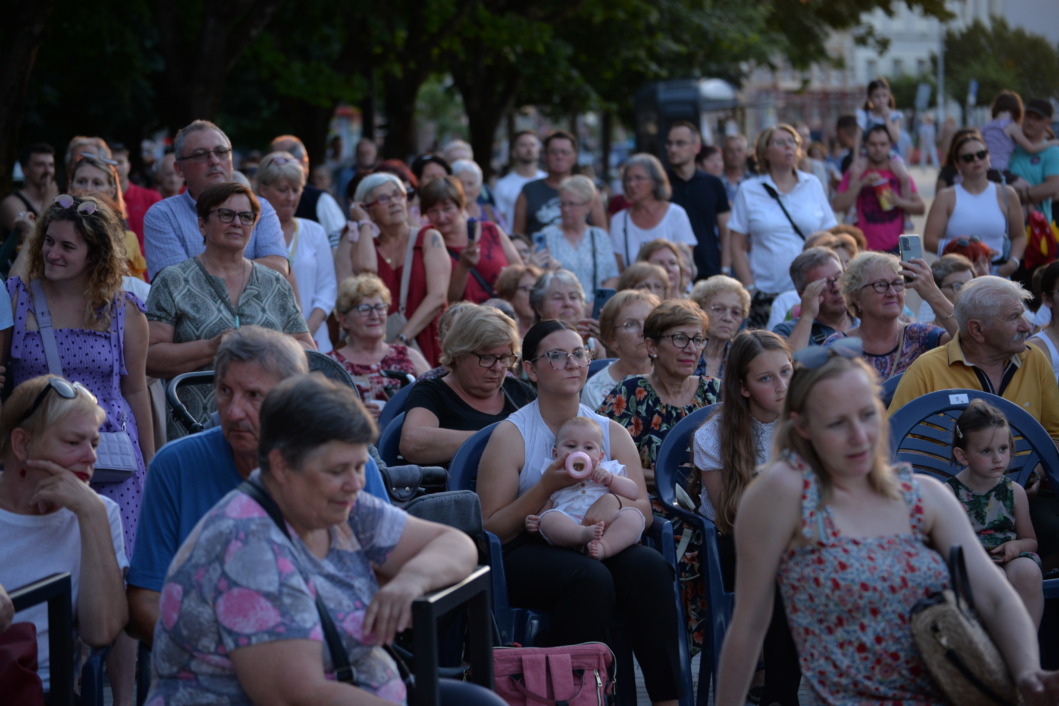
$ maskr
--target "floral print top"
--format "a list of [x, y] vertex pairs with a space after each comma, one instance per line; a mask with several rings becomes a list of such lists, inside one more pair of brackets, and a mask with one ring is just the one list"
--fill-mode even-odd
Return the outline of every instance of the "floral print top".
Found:
[[829, 505], [820, 506], [820, 490], [815, 473], [799, 456], [787, 451], [786, 461], [804, 476], [801, 501], [802, 533], [812, 545], [789, 550], [781, 560], [778, 581], [804, 677], [814, 697], [823, 704], [892, 703], [924, 705], [947, 703], [933, 683], [913, 640], [910, 618], [912, 607], [920, 600], [949, 586], [949, 571], [942, 557], [925, 543], [920, 488], [907, 464], [896, 465], [900, 493], [908, 507], [912, 533], [873, 537], [849, 537], [839, 534]]
[[[885, 354], [873, 354], [865, 352], [863, 357], [876, 371], [881, 382], [893, 376], [902, 373], [923, 354], [937, 347], [946, 332], [943, 328], [926, 323], [915, 322], [905, 326], [900, 340], [895, 349]], [[844, 332], [837, 332], [826, 338], [823, 345], [828, 346], [848, 335]]]
[[[1007, 477], [1003, 478], [988, 492], [979, 495], [955, 476], [946, 479], [945, 483], [950, 486], [967, 513], [980, 542], [988, 551], [996, 548], [1007, 542], [1018, 538], [1015, 526], [1014, 493], [1012, 487], [1014, 481]], [[1033, 552], [1022, 552], [1017, 556], [1031, 558], [1039, 567], [1041, 563], [1039, 556]]]
[[639, 451], [642, 468], [653, 469], [659, 448], [668, 431], [687, 415], [700, 408], [717, 402], [720, 395], [720, 382], [713, 377], [700, 376], [698, 387], [690, 404], [683, 406], [675, 406], [663, 402], [651, 384], [647, 375], [635, 375], [627, 377], [609, 393], [597, 411], [617, 422], [628, 430]]

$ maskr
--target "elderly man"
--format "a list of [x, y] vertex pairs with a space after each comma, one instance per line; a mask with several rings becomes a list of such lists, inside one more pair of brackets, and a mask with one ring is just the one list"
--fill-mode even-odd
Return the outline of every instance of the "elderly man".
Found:
[[13, 192], [0, 201], [0, 236], [5, 237], [17, 228], [25, 234], [33, 229], [33, 220], [28, 216], [37, 217], [49, 205], [58, 192], [55, 180], [54, 150], [49, 144], [35, 143], [27, 146], [20, 151], [18, 160], [23, 172], [24, 183], [22, 188]]
[[[177, 550], [202, 516], [222, 497], [240, 484], [258, 465], [258, 413], [266, 394], [283, 379], [308, 371], [305, 353], [294, 340], [280, 333], [257, 326], [245, 326], [226, 335], [218, 348], [215, 360], [215, 396], [221, 425], [175, 441], [165, 446], [151, 461], [141, 511], [141, 523], [131, 567], [127, 579], [130, 616], [129, 633], [150, 645], [158, 615], [159, 596], [168, 567]], [[387, 498], [378, 470], [373, 461], [369, 461], [367, 491], [382, 498]]]
[[320, 223], [326, 233], [333, 249], [337, 247], [346, 219], [340, 206], [331, 194], [310, 184], [310, 162], [306, 148], [300, 139], [293, 135], [282, 135], [272, 139], [270, 152], [287, 151], [299, 161], [306, 175], [306, 182], [294, 217], [311, 220]]
[[841, 261], [835, 251], [822, 247], [813, 247], [805, 250], [792, 261], [789, 270], [790, 276], [801, 299], [799, 316], [793, 320], [780, 322], [772, 331], [786, 338], [792, 351], [799, 351], [810, 344], [821, 345], [826, 338], [835, 333], [853, 328], [856, 324], [848, 309], [838, 284], [843, 272]]
[[1059, 440], [1059, 387], [1047, 356], [1038, 349], [1025, 343], [1033, 328], [1026, 318], [1024, 302], [1032, 296], [1018, 284], [994, 275], [974, 279], [964, 284], [956, 301], [954, 313], [959, 333], [948, 343], [924, 354], [904, 373], [889, 408], [892, 413], [911, 400], [933, 391], [953, 388], [980, 389], [1013, 401], [1039, 420], [1054, 440]]
[[[199, 229], [195, 200], [209, 185], [233, 181], [232, 147], [229, 138], [212, 122], [197, 119], [178, 132], [174, 142], [175, 170], [186, 181], [187, 191], [156, 203], [148, 210], [144, 220], [145, 248], [149, 278], [153, 279], [164, 268], [198, 255], [204, 251], [203, 236]], [[290, 278], [290, 271], [286, 247], [274, 208], [264, 199], [260, 199], [261, 214], [246, 248], [246, 256]]]

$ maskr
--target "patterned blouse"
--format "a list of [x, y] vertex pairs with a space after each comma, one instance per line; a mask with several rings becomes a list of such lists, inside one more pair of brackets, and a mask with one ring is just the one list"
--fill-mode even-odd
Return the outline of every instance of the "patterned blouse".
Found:
[[[929, 324], [917, 322], [906, 325], [897, 348], [885, 354], [873, 354], [865, 352], [863, 357], [876, 371], [881, 381], [903, 372], [924, 353], [937, 347], [945, 333], [945, 329]], [[846, 332], [836, 332], [827, 338], [822, 345], [826, 346], [847, 336]]]

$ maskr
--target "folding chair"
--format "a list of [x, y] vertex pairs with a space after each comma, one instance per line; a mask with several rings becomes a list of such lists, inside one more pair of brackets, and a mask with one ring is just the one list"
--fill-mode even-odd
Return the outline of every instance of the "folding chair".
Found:
[[380, 434], [377, 446], [380, 455], [387, 465], [398, 465], [406, 462], [400, 454], [399, 448], [405, 413], [401, 412], [394, 417], [383, 427], [380, 415]]

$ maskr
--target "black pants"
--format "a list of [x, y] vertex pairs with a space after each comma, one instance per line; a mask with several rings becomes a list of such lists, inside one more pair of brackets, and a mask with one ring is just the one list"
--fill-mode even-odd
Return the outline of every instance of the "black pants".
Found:
[[523, 535], [505, 547], [505, 567], [511, 603], [517, 606], [551, 611], [551, 622], [543, 639], [546, 645], [564, 645], [595, 641], [611, 644], [611, 620], [618, 614], [628, 620], [633, 651], [642, 670], [647, 691], [653, 701], [677, 699], [682, 695], [678, 647], [678, 614], [673, 586], [674, 572], [657, 551], [639, 544], [601, 562], [573, 550], [550, 546], [538, 537]]

